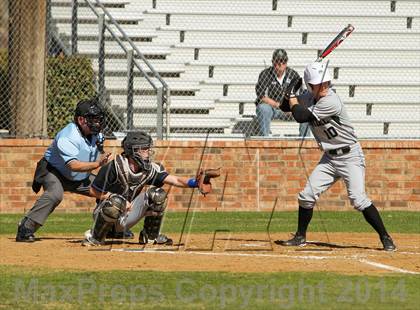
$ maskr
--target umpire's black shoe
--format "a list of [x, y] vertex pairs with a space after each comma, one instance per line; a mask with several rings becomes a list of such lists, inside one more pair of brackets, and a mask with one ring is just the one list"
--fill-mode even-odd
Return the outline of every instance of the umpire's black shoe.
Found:
[[35, 242], [35, 241], [34, 231], [33, 230], [26, 227], [25, 224], [25, 223], [27, 219], [26, 217], [23, 221], [18, 224], [18, 228], [16, 236], [16, 242], [26, 242], [30, 243]]
[[113, 229], [107, 233], [106, 238], [109, 239], [134, 239], [134, 234], [133, 232], [129, 230], [121, 232], [117, 232]]
[[396, 247], [392, 239], [389, 235], [384, 235], [386, 236], [382, 236], [380, 239], [383, 245], [383, 249], [386, 251], [396, 251]]
[[289, 240], [286, 241], [282, 240], [276, 240], [275, 243], [284, 246], [305, 246], [306, 244], [306, 240], [305, 236], [295, 234], [293, 238]]

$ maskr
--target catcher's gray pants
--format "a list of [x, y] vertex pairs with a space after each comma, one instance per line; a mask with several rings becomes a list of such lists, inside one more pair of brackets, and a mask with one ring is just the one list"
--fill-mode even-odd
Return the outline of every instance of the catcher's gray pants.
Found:
[[349, 153], [341, 155], [333, 156], [324, 153], [320, 161], [310, 176], [303, 191], [299, 193], [298, 200], [301, 207], [309, 209], [314, 208], [316, 201], [322, 193], [334, 184], [338, 179], [342, 178], [346, 186], [348, 197], [353, 207], [361, 212], [372, 204], [371, 200], [367, 196], [365, 190], [365, 160], [364, 155], [359, 143], [352, 145]]
[[25, 216], [43, 226], [47, 218], [63, 200], [64, 192], [66, 191], [89, 196], [89, 187], [95, 175], [92, 175], [87, 179], [80, 181], [71, 181], [66, 179], [57, 172], [55, 173], [49, 171], [43, 179], [42, 185], [44, 190], [43, 194], [38, 199]]
[[136, 197], [132, 202], [132, 209], [124, 215], [120, 217], [117, 223], [115, 231], [119, 232], [126, 231], [135, 225], [144, 217], [149, 206], [148, 206], [146, 197], [146, 193], [142, 193]]

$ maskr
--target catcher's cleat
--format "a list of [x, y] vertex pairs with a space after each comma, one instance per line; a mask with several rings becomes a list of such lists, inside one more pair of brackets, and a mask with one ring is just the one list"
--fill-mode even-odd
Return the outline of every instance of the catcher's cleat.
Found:
[[132, 231], [129, 230], [121, 232], [116, 232], [113, 227], [107, 234], [106, 237], [108, 239], [134, 239], [134, 235]]
[[103, 245], [103, 243], [95, 239], [92, 235], [91, 230], [87, 230], [84, 235], [85, 237], [85, 238], [82, 242], [82, 246], [98, 246]]
[[140, 233], [139, 238], [139, 244], [143, 245], [146, 244], [152, 244], [157, 245], [155, 244], [162, 245], [173, 245], [173, 240], [165, 235], [160, 233], [156, 239], [149, 239], [146, 233], [145, 233], [143, 229]]
[[283, 246], [305, 246], [306, 244], [306, 240], [305, 236], [295, 234], [293, 238], [289, 240], [285, 241], [283, 240], [279, 240], [275, 241], [275, 243]]
[[29, 228], [25, 225], [27, 221], [31, 221], [31, 220], [25, 217], [18, 225], [18, 228], [15, 240], [17, 241], [15, 242], [26, 242], [30, 243], [35, 242], [35, 239], [34, 230]]
[[380, 238], [380, 239], [383, 245], [383, 249], [386, 251], [396, 251], [396, 247], [392, 239], [389, 235], [386, 235]]
[[173, 240], [165, 235], [161, 234], [159, 234], [159, 236], [154, 240], [154, 244], [165, 245], [173, 245]]

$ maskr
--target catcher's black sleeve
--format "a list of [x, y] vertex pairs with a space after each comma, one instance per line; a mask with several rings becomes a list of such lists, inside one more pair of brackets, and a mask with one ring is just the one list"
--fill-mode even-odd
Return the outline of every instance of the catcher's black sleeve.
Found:
[[152, 173], [153, 175], [147, 183], [149, 185], [153, 185], [157, 187], [162, 187], [164, 184], [164, 180], [169, 174], [165, 169], [163, 165], [159, 163], [153, 163], [152, 168]]
[[310, 122], [316, 119], [309, 109], [304, 106], [300, 104], [297, 104], [293, 106], [291, 110], [294, 118], [298, 123], [303, 123]]
[[116, 182], [117, 178], [116, 170], [115, 169], [114, 160], [112, 160], [105, 165], [101, 167], [91, 186], [96, 190], [103, 193], [106, 192], [110, 191], [110, 187]]

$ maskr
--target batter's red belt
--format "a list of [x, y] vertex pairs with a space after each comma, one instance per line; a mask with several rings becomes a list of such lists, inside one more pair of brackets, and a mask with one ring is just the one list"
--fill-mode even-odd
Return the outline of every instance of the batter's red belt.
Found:
[[331, 155], [335, 156], [336, 155], [341, 155], [346, 154], [350, 152], [351, 148], [350, 146], [347, 146], [340, 148], [327, 151], [328, 154]]

